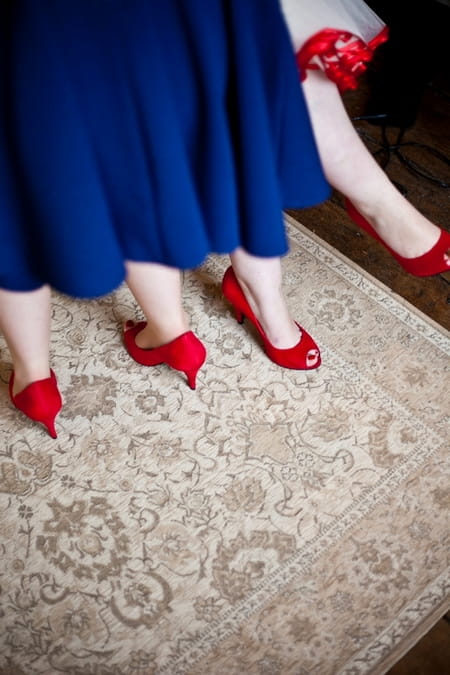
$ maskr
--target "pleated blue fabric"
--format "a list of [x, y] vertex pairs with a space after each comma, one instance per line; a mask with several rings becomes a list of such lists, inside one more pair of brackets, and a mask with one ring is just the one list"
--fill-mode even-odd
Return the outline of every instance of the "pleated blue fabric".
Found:
[[310, 206], [326, 199], [330, 192], [321, 168], [300, 86], [289, 37], [276, 0], [15, 0], [4, 4], [0, 56], [0, 288], [31, 291], [46, 282], [59, 291], [77, 297], [94, 297], [110, 292], [125, 279], [124, 260], [156, 262], [184, 269], [198, 267], [209, 253], [228, 253], [241, 246], [256, 256], [283, 256], [288, 248], [281, 209]]

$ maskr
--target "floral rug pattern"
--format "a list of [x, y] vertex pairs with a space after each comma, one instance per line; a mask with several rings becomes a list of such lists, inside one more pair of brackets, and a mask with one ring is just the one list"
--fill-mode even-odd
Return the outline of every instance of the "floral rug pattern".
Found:
[[318, 675], [375, 673], [400, 655], [422, 624], [445, 613], [450, 597], [449, 335], [287, 217], [292, 249], [284, 261], [285, 285], [293, 315], [312, 333], [322, 348], [323, 366], [311, 372], [281, 370], [267, 359], [251, 326], [237, 324], [219, 289], [227, 259], [214, 256], [184, 278], [185, 304], [195, 330], [208, 349], [208, 359], [198, 376], [197, 391], [189, 390], [183, 374], [163, 366], [146, 369], [131, 360], [122, 345], [119, 329], [126, 319], [136, 317], [136, 306], [126, 286], [94, 303], [53, 295], [52, 365], [58, 378], [65, 405], [57, 421], [58, 439], [54, 440], [10, 405], [6, 387], [11, 367], [7, 348], [0, 341], [0, 546], [2, 562], [0, 581], [0, 674], [5, 675], [156, 675], [160, 673], [199, 675]]

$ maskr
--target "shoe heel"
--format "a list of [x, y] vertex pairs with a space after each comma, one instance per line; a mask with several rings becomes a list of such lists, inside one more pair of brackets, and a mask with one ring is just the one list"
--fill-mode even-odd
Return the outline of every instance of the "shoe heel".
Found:
[[57, 438], [57, 434], [55, 426], [55, 418], [51, 419], [43, 420], [41, 420], [42, 424], [46, 427], [50, 436], [55, 439]]
[[196, 378], [199, 371], [206, 359], [206, 350], [202, 342], [191, 331], [177, 338], [171, 346], [171, 353], [169, 354], [166, 362], [172, 367], [185, 373], [189, 386], [192, 390], [196, 390]]
[[236, 320], [239, 324], [243, 324], [245, 319], [245, 316], [243, 312], [236, 307], [233, 307]]
[[136, 324], [132, 321], [128, 321], [124, 328], [124, 341], [127, 351], [134, 360], [142, 365], [149, 366], [155, 366], [164, 363], [170, 367], [182, 372], [186, 375], [190, 389], [196, 389], [196, 377], [199, 370], [205, 361], [206, 357], [206, 350], [203, 344], [192, 331], [188, 331], [168, 343], [156, 348], [144, 349], [137, 346], [135, 340], [136, 336], [145, 326], [146, 322], [140, 322]]
[[196, 377], [200, 367], [198, 368], [184, 371], [185, 375], [186, 375], [189, 387], [193, 390], [197, 389], [196, 388]]

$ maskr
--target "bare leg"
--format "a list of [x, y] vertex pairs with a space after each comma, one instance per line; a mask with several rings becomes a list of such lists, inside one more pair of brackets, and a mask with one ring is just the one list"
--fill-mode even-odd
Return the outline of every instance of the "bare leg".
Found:
[[347, 197], [370, 223], [385, 242], [401, 256], [413, 258], [423, 254], [432, 248], [439, 238], [441, 230], [425, 217], [398, 191], [361, 141], [346, 111], [337, 88], [323, 73], [316, 71], [309, 71], [303, 86], [320, 156], [326, 177], [333, 187]]
[[48, 286], [44, 286], [37, 290], [29, 292], [14, 292], [0, 289], [0, 329], [6, 339], [13, 363], [14, 371], [14, 384], [13, 395], [17, 394], [32, 382], [50, 377], [49, 356], [50, 324], [50, 290]]
[[270, 342], [279, 349], [286, 349], [295, 346], [299, 341], [299, 335], [298, 328], [291, 318], [282, 289], [282, 275], [280, 258], [263, 258], [252, 256], [239, 247], [230, 256], [235, 274], [251, 308], [261, 324]]
[[147, 326], [136, 337], [136, 343], [139, 347], [144, 349], [157, 347], [167, 343], [189, 330], [187, 318], [182, 306], [181, 283], [180, 270], [163, 265], [128, 261], [126, 264], [127, 268], [127, 284], [141, 308], [147, 321]]

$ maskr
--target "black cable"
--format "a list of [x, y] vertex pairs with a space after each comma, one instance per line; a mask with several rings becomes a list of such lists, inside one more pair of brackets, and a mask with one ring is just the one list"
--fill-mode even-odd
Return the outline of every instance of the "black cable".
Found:
[[[385, 155], [384, 159], [380, 162], [381, 168], [386, 169], [393, 156], [397, 157], [400, 162], [412, 173], [436, 184], [440, 187], [446, 189], [450, 188], [450, 183], [438, 177], [413, 160], [404, 155], [403, 148], [414, 147], [419, 148], [423, 151], [428, 153], [440, 161], [447, 166], [450, 166], [450, 159], [445, 155], [434, 148], [424, 144], [410, 141], [402, 141], [407, 128], [400, 128], [395, 142], [391, 143], [388, 138], [387, 129], [388, 125], [381, 123], [381, 142], [375, 139], [362, 129], [355, 128], [360, 137], [378, 146], [378, 149], [372, 153], [374, 157], [383, 154]], [[379, 115], [363, 115], [352, 118], [352, 122], [361, 121], [366, 121], [383, 120], [388, 116], [380, 113]], [[405, 188], [397, 184], [397, 186], [405, 195], [406, 191]]]

